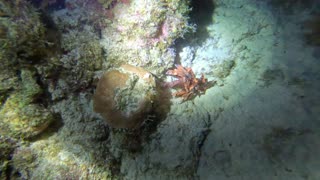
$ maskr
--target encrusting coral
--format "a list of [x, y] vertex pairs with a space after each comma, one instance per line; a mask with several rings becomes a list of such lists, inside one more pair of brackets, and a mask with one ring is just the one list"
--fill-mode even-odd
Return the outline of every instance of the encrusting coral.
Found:
[[173, 96], [181, 97], [185, 100], [189, 100], [198, 95], [205, 93], [208, 87], [208, 80], [204, 77], [203, 73], [200, 78], [196, 78], [194, 73], [192, 69], [190, 68], [186, 68], [180, 65], [176, 65], [176, 68], [172, 70], [169, 70], [165, 73], [168, 75], [176, 78], [178, 79], [171, 82], [169, 82], [165, 83], [164, 86], [172, 88], [173, 87], [178, 87], [183, 88], [172, 95], [175, 95]]

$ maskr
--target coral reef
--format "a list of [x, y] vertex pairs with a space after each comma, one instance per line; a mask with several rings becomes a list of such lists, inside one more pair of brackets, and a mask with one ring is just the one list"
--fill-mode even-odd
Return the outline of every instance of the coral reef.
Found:
[[[99, 44], [97, 36], [93, 33], [92, 34], [92, 29], [88, 28], [81, 31], [73, 30], [73, 29], [66, 33], [61, 37], [62, 48], [63, 54], [58, 60], [52, 60], [56, 62], [55, 63], [51, 70], [49, 69], [42, 71], [43, 75], [49, 74], [53, 72], [57, 73], [53, 76], [46, 78], [46, 80], [49, 85], [49, 92], [53, 95], [50, 97], [54, 100], [60, 99], [65, 96], [68, 92], [82, 91], [87, 88], [91, 85], [95, 75], [95, 71], [101, 68], [102, 56], [102, 50]], [[59, 78], [58, 82], [54, 81]], [[59, 67], [59, 70], [56, 68]]]
[[120, 128], [137, 128], [143, 121], [146, 117], [150, 111], [152, 107], [153, 101], [156, 95], [155, 87], [156, 85], [154, 77], [150, 73], [145, 70], [141, 68], [129, 65], [123, 65], [118, 69], [112, 70], [107, 72], [103, 75], [99, 81], [96, 91], [94, 95], [94, 110], [102, 115], [111, 127]]
[[25, 179], [30, 179], [32, 176], [32, 171], [35, 167], [36, 165], [35, 161], [36, 157], [36, 155], [32, 150], [31, 148], [25, 147], [17, 147], [13, 153], [12, 165], [13, 169], [11, 173], [11, 177]]
[[0, 136], [0, 179], [7, 179], [7, 173], [9, 172], [10, 166], [9, 167], [10, 161], [12, 156], [11, 155], [16, 147], [17, 147], [17, 141], [9, 137], [5, 137], [1, 135]]
[[39, 60], [38, 57], [44, 54], [45, 42], [45, 30], [43, 25], [40, 21], [39, 15], [31, 5], [24, 1], [0, 1], [0, 41], [1, 46], [0, 51], [0, 61], [2, 65], [0, 67], [0, 102], [1, 104], [18, 85], [19, 84], [18, 80], [17, 71], [22, 67], [29, 66]]
[[0, 39], [2, 46], [0, 55], [0, 59], [7, 58], [10, 53], [10, 58], [19, 57], [29, 57], [37, 55], [42, 51], [43, 51], [46, 46], [45, 31], [43, 24], [40, 20], [40, 16], [36, 9], [30, 5], [27, 1], [0, 1], [0, 11], [1, 19], [0, 23], [1, 31], [1, 39]]
[[113, 1], [114, 0], [98, 0], [99, 3], [105, 8], [109, 8], [109, 7]]
[[160, 76], [167, 69], [173, 65], [175, 56], [176, 56], [175, 51], [171, 47], [177, 38], [183, 37], [185, 33], [194, 30], [194, 26], [188, 23], [188, 16], [185, 15], [190, 12], [189, 1], [185, 0], [181, 1], [168, 1], [164, 0], [158, 1], [134, 0], [128, 5], [124, 3], [118, 4], [112, 9], [114, 16], [110, 20], [107, 27], [102, 30], [102, 45], [107, 53], [107, 65], [116, 67], [124, 63], [128, 63], [137, 66], [143, 67], [153, 73]]
[[[0, 42], [1, 46], [0, 51], [0, 124], [1, 127], [0, 132], [1, 155], [0, 176], [1, 179], [10, 179], [10, 176], [15, 177], [12, 173], [13, 167], [13, 155], [14, 149], [32, 138], [34, 138], [45, 130], [55, 119], [54, 115], [47, 106], [46, 100], [44, 98], [45, 90], [40, 80], [37, 68], [47, 63], [46, 58], [55, 52], [48, 49], [55, 47], [47, 36], [48, 32], [41, 20], [41, 16], [31, 4], [27, 1], [0, 1]], [[20, 154], [23, 156], [26, 154]]]
[[52, 113], [42, 104], [36, 101], [43, 93], [42, 87], [38, 83], [36, 77], [37, 73], [34, 67], [39, 66], [42, 62], [42, 58], [51, 53], [45, 48], [50, 47], [50, 42], [47, 41], [46, 30], [40, 19], [40, 15], [36, 11], [28, 2], [22, 1], [2, 1], [0, 8], [2, 15], [1, 27], [5, 30], [0, 40], [2, 45], [0, 52], [0, 61], [2, 65], [0, 68], [0, 101], [2, 106], [0, 110], [0, 121], [1, 127], [0, 134], [17, 138], [30, 138], [42, 132], [54, 119]]
[[[79, 11], [49, 11], [53, 14], [45, 14], [38, 11], [26, 1], [0, 1], [0, 42], [1, 46], [0, 53], [0, 61], [2, 65], [0, 69], [0, 124], [1, 128], [0, 132], [1, 142], [5, 147], [0, 147], [3, 151], [0, 165], [1, 179], [17, 179], [21, 178], [28, 179], [58, 179], [82, 177], [88, 177], [87, 169], [91, 169], [90, 177], [95, 177], [99, 179], [104, 179], [110, 176], [109, 166], [110, 162], [105, 163], [107, 150], [105, 142], [108, 130], [103, 123], [94, 114], [92, 110], [92, 103], [88, 99], [92, 100], [93, 81], [97, 70], [101, 69], [103, 53], [99, 43], [99, 36], [96, 32], [95, 25], [100, 23], [96, 16], [88, 15], [89, 11], [84, 7]], [[77, 95], [84, 91], [89, 97], [82, 103], [90, 110], [84, 124], [82, 116], [78, 116], [81, 105], [71, 94]], [[64, 127], [57, 136], [51, 136], [53, 131], [57, 131], [64, 123]], [[87, 152], [80, 156], [78, 151]], [[84, 20], [90, 25], [83, 25]], [[86, 127], [89, 132], [83, 132]], [[63, 149], [69, 152], [64, 154]], [[67, 7], [70, 8], [70, 0]], [[86, 137], [89, 141], [83, 141]], [[67, 140], [63, 141], [66, 136]], [[85, 163], [82, 158], [86, 159]], [[84, 4], [76, 4], [80, 6]]]
[[[104, 58], [104, 53], [99, 42], [99, 35], [96, 31], [95, 26], [101, 22], [97, 17], [99, 13], [95, 14], [87, 10], [83, 0], [76, 3], [70, 0], [66, 4], [72, 4], [79, 10], [68, 10], [64, 9], [59, 11], [54, 11], [50, 17], [52, 17], [52, 23], [58, 34], [61, 33], [59, 37], [59, 50], [56, 56], [54, 55], [47, 59], [48, 63], [42, 66], [37, 66], [37, 71], [42, 78], [42, 82], [48, 87], [48, 91], [50, 94], [50, 100], [54, 101], [58, 101], [66, 97], [67, 94], [74, 93], [83, 92], [91, 88], [96, 75], [96, 71], [102, 69], [102, 62]], [[83, 22], [87, 22], [84, 25]]]
[[22, 88], [10, 94], [3, 106], [0, 110], [0, 123], [1, 127], [0, 134], [7, 135], [12, 137], [21, 138], [29, 138], [38, 134], [48, 127], [48, 125], [55, 119], [51, 112], [42, 106], [34, 103], [33, 102], [36, 96], [40, 94], [41, 92], [40, 86], [36, 84], [35, 80], [33, 78], [33, 74], [29, 71], [25, 70], [21, 72]]
[[[263, 2], [258, 0], [97, 0], [1, 0], [0, 8], [0, 179], [219, 179], [263, 177], [277, 177], [281, 179], [317, 178], [319, 174], [317, 170], [319, 145], [318, 123], [314, 121], [319, 115], [318, 96], [319, 64], [313, 56], [318, 57], [317, 47], [304, 46], [301, 25], [309, 18], [304, 15], [320, 6], [315, 6], [306, 12], [302, 7], [311, 7], [312, 0], [268, 0]], [[171, 97], [171, 88], [163, 88], [158, 80], [164, 78], [166, 70], [172, 68], [176, 64], [181, 64], [167, 72], [168, 79], [177, 79], [165, 84], [177, 90], [175, 94], [186, 102], [180, 103]], [[314, 21], [306, 35], [312, 45], [317, 44], [318, 21]], [[197, 23], [197, 33], [187, 34], [196, 28], [190, 22]], [[210, 82], [217, 82], [217, 86], [210, 89]], [[278, 18], [284, 12], [287, 16]], [[200, 98], [193, 98], [204, 93]]]

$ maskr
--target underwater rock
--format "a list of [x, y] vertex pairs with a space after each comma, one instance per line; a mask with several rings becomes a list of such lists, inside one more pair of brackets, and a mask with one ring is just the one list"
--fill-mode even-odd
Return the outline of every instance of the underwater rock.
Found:
[[113, 0], [98, 0], [99, 3], [105, 8], [107, 8], [111, 5], [112, 1]]
[[13, 169], [11, 171], [11, 178], [16, 179], [20, 179], [18, 178], [25, 179], [33, 179], [31, 178], [32, 174], [32, 170], [36, 167], [36, 162], [35, 164], [36, 159], [36, 155], [32, 150], [31, 148], [21, 146], [23, 147], [20, 147], [16, 148], [12, 155], [12, 167]]
[[47, 109], [39, 104], [34, 103], [34, 99], [42, 93], [42, 91], [40, 87], [34, 79], [34, 73], [28, 70], [21, 70], [21, 87], [10, 95], [6, 100], [0, 111], [0, 126], [2, 127], [0, 130], [0, 134], [5, 135], [12, 137], [19, 138], [30, 138], [40, 133], [47, 128], [54, 118], [52, 113]]
[[125, 64], [131, 64], [137, 66], [143, 67], [154, 74], [159, 76], [167, 69], [173, 66], [176, 55], [173, 47], [172, 46], [177, 39], [183, 37], [186, 33], [195, 31], [194, 25], [188, 22], [189, 19], [188, 14], [192, 8], [189, 7], [190, 1], [171, 0], [169, 1], [164, 0], [156, 1], [137, 1], [130, 1], [130, 4], [126, 3], [117, 3], [112, 9], [113, 14], [112, 18], [105, 15], [101, 15], [111, 22], [103, 29], [101, 29], [101, 44], [107, 53], [108, 63], [111, 66]]
[[40, 58], [46, 53], [45, 49], [47, 49], [45, 42], [47, 42], [45, 38], [45, 28], [41, 21], [40, 14], [26, 1], [0, 1], [0, 42], [1, 46], [0, 51], [0, 105], [2, 105], [12, 91], [16, 89], [19, 84], [17, 72], [21, 66], [28, 67], [32, 64], [38, 62]]
[[2, 136], [0, 136], [0, 179], [9, 179], [6, 177], [7, 175], [6, 173], [10, 167], [10, 161], [12, 152], [13, 152], [17, 142], [14, 139]]
[[[87, 29], [80, 31], [72, 29], [67, 33], [63, 34], [61, 40], [62, 45], [61, 46], [64, 52], [63, 56], [55, 61], [50, 59], [49, 61], [57, 64], [61, 67], [57, 69], [57, 65], [52, 66], [52, 68], [47, 70], [43, 71], [42, 75], [53, 74], [48, 79], [49, 88], [48, 91], [50, 92], [52, 100], [57, 100], [65, 97], [67, 93], [72, 92], [78, 91], [82, 91], [89, 87], [93, 80], [94, 79], [95, 71], [101, 69], [103, 57], [103, 53], [101, 48], [99, 44], [98, 37], [92, 32], [92, 28], [87, 27]], [[55, 76], [59, 76], [58, 80]], [[58, 75], [54, 75], [55, 72]], [[53, 79], [57, 79], [57, 81]]]
[[10, 137], [23, 138], [30, 138], [40, 133], [46, 129], [53, 120], [53, 116], [50, 111], [42, 107], [35, 104], [22, 104], [19, 102], [21, 98], [25, 98], [20, 94], [14, 94], [9, 97], [4, 105], [2, 111], [1, 109], [0, 114], [1, 121], [0, 123], [3, 128], [0, 132], [2, 134], [9, 135]]
[[118, 128], [137, 128], [143, 122], [144, 118], [150, 111], [152, 107], [153, 101], [155, 99], [156, 93], [155, 89], [156, 85], [154, 77], [147, 71], [142, 68], [129, 65], [122, 65], [120, 68], [109, 71], [104, 74], [99, 81], [96, 91], [94, 95], [94, 111], [100, 114], [107, 122], [111, 127]]
[[1, 28], [0, 32], [1, 40], [2, 45], [0, 51], [0, 60], [5, 62], [8, 58], [8, 64], [13, 65], [11, 64], [15, 62], [12, 59], [17, 56], [24, 58], [25, 57], [38, 56], [46, 53], [46, 49], [48, 45], [45, 35], [46, 30], [44, 25], [41, 21], [40, 13], [27, 1], [2, 1], [0, 4], [0, 12], [3, 12], [5, 15], [1, 17], [0, 28]]

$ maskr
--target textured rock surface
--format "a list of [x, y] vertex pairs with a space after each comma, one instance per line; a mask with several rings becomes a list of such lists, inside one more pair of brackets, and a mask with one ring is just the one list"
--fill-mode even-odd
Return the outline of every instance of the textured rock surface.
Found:
[[19, 77], [16, 72], [23, 68], [27, 67], [31, 63], [35, 63], [37, 59], [31, 57], [39, 55], [44, 52], [45, 43], [45, 35], [44, 33], [45, 29], [40, 21], [40, 16], [28, 2], [22, 1], [20, 2], [0, 1], [0, 13], [1, 17], [0, 26], [0, 42], [1, 46], [0, 51], [0, 103], [1, 105], [13, 90], [19, 89]]
[[43, 63], [44, 58], [52, 52], [46, 49], [52, 47], [45, 33], [46, 30], [39, 14], [33, 6], [28, 1], [1, 1], [0, 4], [0, 64], [0, 133], [0, 179], [7, 179], [11, 177], [15, 179], [18, 178], [13, 166], [13, 156], [15, 149], [25, 143], [26, 139], [34, 138], [45, 130], [55, 119], [51, 111], [44, 105], [45, 101], [38, 101], [45, 91], [37, 79], [37, 72], [34, 68]]
[[2, 35], [1, 40], [0, 60], [1, 64], [0, 71], [0, 103], [2, 106], [0, 109], [0, 122], [1, 128], [0, 133], [3, 135], [16, 138], [29, 138], [37, 135], [47, 128], [54, 118], [51, 112], [41, 104], [34, 102], [43, 92], [36, 79], [36, 72], [30, 64], [36, 65], [41, 63], [41, 58], [43, 58], [48, 51], [45, 48], [45, 44], [46, 38], [44, 25], [42, 23], [39, 15], [34, 8], [28, 2], [22, 1], [8, 2], [10, 1], [4, 1], [0, 3], [0, 12], [2, 13], [1, 22], [1, 29], [5, 30]]
[[30, 71], [24, 70], [21, 72], [22, 88], [11, 94], [6, 100], [6, 101], [0, 110], [0, 123], [1, 127], [0, 133], [11, 137], [20, 138], [29, 138], [34, 136], [40, 133], [49, 126], [49, 125], [54, 119], [54, 117], [50, 111], [40, 105], [32, 103], [35, 97], [40, 94], [42, 90], [40, 88], [35, 81], [33, 75]]
[[189, 24], [187, 15], [190, 11], [190, 0], [172, 0], [168, 1], [164, 0], [155, 1], [143, 0], [131, 0], [129, 4], [117, 4], [112, 10], [114, 15], [107, 24], [107, 28], [103, 29], [101, 43], [105, 51], [108, 52], [106, 64], [109, 66], [117, 66], [120, 64], [126, 63], [138, 66], [143, 67], [151, 72], [160, 76], [165, 69], [172, 67], [174, 62], [175, 54], [174, 48], [169, 48], [174, 44], [175, 40], [182, 37], [188, 32], [194, 29], [193, 25]]

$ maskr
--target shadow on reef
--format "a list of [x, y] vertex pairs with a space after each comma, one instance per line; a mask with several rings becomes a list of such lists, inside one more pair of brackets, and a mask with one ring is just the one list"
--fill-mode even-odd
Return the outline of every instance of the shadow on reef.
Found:
[[1, 104], [0, 115], [0, 121], [1, 127], [0, 134], [20, 139], [27, 139], [35, 137], [44, 131], [55, 119], [53, 114], [48, 107], [50, 103], [49, 97], [47, 93], [48, 86], [43, 77], [48, 74], [47, 67], [52, 64], [51, 59], [58, 56], [58, 52], [60, 41], [59, 34], [53, 23], [51, 26], [42, 18], [40, 13], [32, 6], [28, 3], [24, 1], [4, 1], [0, 3], [0, 15], [1, 19], [0, 26], [0, 39], [1, 43], [0, 58], [1, 65], [0, 70], [0, 100]]
[[197, 43], [201, 43], [209, 37], [209, 33], [206, 27], [212, 23], [212, 16], [214, 12], [215, 6], [213, 1], [211, 0], [192, 0], [191, 3], [192, 10], [190, 14], [190, 18], [191, 22], [196, 24], [197, 25], [197, 29], [194, 35], [195, 39], [196, 39]]
[[65, 0], [56, 0], [52, 1], [48, 0], [27, 0], [36, 7], [42, 10], [51, 11], [63, 9], [65, 8], [66, 4]]
[[316, 46], [320, 46], [320, 15], [316, 16], [315, 16], [310, 20], [306, 21], [304, 26], [306, 30], [305, 34], [304, 34], [306, 42], [309, 45]]
[[28, 139], [27, 140], [31, 142], [35, 142], [40, 140], [44, 140], [48, 138], [58, 132], [63, 126], [64, 124], [61, 115], [57, 113], [53, 113], [54, 121], [50, 123], [50, 124], [45, 131]]
[[209, 33], [207, 29], [208, 25], [212, 24], [212, 17], [214, 12], [215, 6], [214, 2], [211, 0], [192, 0], [190, 5], [192, 9], [190, 13], [190, 23], [196, 25], [196, 31], [193, 33], [186, 34], [185, 38], [181, 38], [177, 40], [177, 45], [178, 53], [182, 47], [186, 44], [196, 44], [200, 45], [209, 37]]

